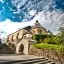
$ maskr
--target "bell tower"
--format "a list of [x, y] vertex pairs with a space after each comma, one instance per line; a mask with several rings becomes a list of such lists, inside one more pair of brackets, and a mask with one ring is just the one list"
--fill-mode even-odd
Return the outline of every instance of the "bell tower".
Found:
[[39, 21], [37, 19], [35, 24], [39, 24]]
[[32, 29], [33, 29], [33, 33], [34, 35], [37, 34], [42, 34], [42, 27], [39, 22], [40, 21], [36, 20], [35, 24]]

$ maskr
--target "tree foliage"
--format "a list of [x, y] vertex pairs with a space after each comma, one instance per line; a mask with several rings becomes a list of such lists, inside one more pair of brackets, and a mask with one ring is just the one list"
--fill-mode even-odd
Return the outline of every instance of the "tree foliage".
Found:
[[0, 45], [2, 43], [0, 38]]
[[44, 39], [44, 42], [50, 44], [61, 44], [59, 42], [60, 40], [58, 36], [55, 36], [53, 35], [49, 37]]
[[64, 27], [60, 27], [59, 30], [61, 32], [57, 35], [51, 35], [53, 34], [48, 35], [38, 34], [34, 35], [33, 38], [34, 39], [38, 42], [42, 42], [50, 44], [56, 44], [57, 45], [64, 44]]
[[37, 41], [38, 42], [42, 42], [47, 36], [48, 35], [37, 34], [33, 36], [33, 39]]
[[60, 36], [59, 34], [60, 39], [60, 43], [63, 44], [64, 44], [64, 27], [60, 27], [59, 29], [60, 33], [59, 32]]

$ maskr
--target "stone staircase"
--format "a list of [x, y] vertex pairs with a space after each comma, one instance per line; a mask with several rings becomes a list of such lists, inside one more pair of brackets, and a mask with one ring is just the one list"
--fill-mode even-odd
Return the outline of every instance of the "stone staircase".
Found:
[[3, 64], [55, 64], [55, 63], [47, 59], [43, 58], [37, 58], [33, 59], [21, 60], [11, 61], [0, 63]]
[[0, 54], [13, 54], [14, 52], [10, 47], [5, 44], [2, 44], [0, 47]]

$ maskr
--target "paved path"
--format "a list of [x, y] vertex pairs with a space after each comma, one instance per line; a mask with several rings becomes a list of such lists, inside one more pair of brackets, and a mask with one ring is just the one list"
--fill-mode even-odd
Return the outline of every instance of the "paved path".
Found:
[[43, 57], [43, 58], [31, 55], [0, 55], [0, 64], [45, 64], [50, 63], [48, 64], [53, 64], [50, 60], [46, 59]]
[[0, 55], [0, 63], [2, 62], [13, 61], [17, 61], [15, 60], [19, 61], [17, 60], [23, 60], [32, 59], [39, 58], [39, 57], [31, 55], [15, 55], [11, 54], [13, 55]]
[[0, 62], [3, 61], [12, 61], [19, 60], [23, 60], [30, 59], [39, 58], [39, 57], [31, 55], [0, 55]]

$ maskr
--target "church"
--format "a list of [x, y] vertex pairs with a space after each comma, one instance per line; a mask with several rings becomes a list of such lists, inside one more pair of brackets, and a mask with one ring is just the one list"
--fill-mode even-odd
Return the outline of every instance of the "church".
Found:
[[7, 37], [7, 41], [6, 44], [12, 49], [14, 53], [18, 54], [25, 53], [23, 54], [28, 54], [29, 48], [30, 45], [36, 41], [32, 40], [32, 36], [36, 34], [48, 34], [50, 33], [46, 30], [48, 29], [46, 29], [42, 26], [41, 25], [38, 21], [39, 20], [36, 21], [34, 26], [28, 26], [21, 29], [13, 33], [8, 35]]

